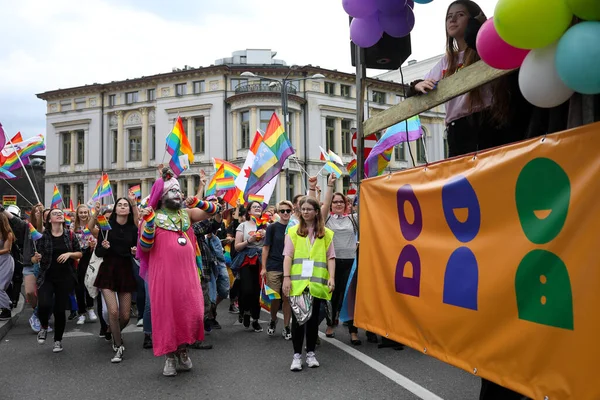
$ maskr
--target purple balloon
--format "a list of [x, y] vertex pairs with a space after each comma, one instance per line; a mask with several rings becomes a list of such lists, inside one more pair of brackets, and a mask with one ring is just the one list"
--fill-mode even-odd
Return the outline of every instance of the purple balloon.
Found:
[[377, 7], [381, 14], [398, 14], [402, 12], [406, 4], [406, 0], [376, 0]]
[[342, 0], [343, 7], [347, 14], [355, 18], [363, 18], [374, 15], [377, 11], [377, 5], [376, 0]]
[[381, 26], [388, 35], [398, 38], [406, 36], [412, 31], [415, 21], [414, 13], [410, 7], [405, 7], [403, 11], [399, 14], [381, 14], [379, 20]]
[[357, 18], [353, 19], [350, 25], [350, 35], [353, 42], [357, 45], [363, 48], [367, 48], [373, 46], [380, 40], [383, 35], [383, 29], [379, 22], [379, 13], [375, 13], [375, 14], [365, 18]]

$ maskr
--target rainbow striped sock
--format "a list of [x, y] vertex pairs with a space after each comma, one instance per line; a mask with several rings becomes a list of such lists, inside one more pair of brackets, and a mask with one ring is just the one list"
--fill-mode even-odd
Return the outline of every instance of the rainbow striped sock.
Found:
[[144, 229], [140, 238], [140, 246], [144, 248], [149, 249], [153, 247], [155, 236], [155, 214], [153, 210], [150, 214], [143, 217], [145, 221]]

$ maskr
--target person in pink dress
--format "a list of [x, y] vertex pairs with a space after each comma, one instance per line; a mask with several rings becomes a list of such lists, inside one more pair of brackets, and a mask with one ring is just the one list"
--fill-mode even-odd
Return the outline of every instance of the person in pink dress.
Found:
[[184, 209], [184, 198], [177, 180], [170, 169], [164, 167], [161, 177], [153, 185], [147, 207], [142, 210], [143, 221], [139, 243], [140, 267], [140, 275], [148, 284], [152, 314], [152, 328], [153, 350], [155, 356], [165, 355], [164, 376], [177, 376], [177, 370], [188, 371], [192, 368], [192, 362], [187, 353], [187, 346], [204, 339], [204, 326], [203, 321], [204, 303], [199, 274], [201, 267], [199, 253], [195, 236], [192, 227], [192, 223], [208, 218], [219, 210], [217, 205], [192, 198], [186, 200], [188, 208]]

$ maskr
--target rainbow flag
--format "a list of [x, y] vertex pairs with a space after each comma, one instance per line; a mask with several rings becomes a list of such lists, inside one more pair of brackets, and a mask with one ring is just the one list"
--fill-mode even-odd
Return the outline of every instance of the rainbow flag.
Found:
[[265, 283], [262, 277], [260, 278], [261, 284], [260, 304], [261, 308], [262, 308], [269, 312], [270, 312], [271, 308], [271, 298], [266, 294], [265, 289]]
[[224, 178], [224, 167], [222, 164], [221, 167], [217, 170], [215, 174], [211, 179], [205, 189], [205, 196], [207, 196], [216, 195], [217, 189], [217, 180], [221, 178]]
[[29, 227], [29, 232], [32, 240], [35, 241], [40, 240], [38, 239], [42, 238], [42, 234], [37, 231], [34, 226], [30, 223], [28, 223]]
[[141, 186], [139, 185], [134, 185], [136, 186], [132, 186], [129, 190], [133, 192], [135, 194], [136, 198], [141, 198]]
[[251, 194], [249, 195], [248, 196], [248, 202], [252, 202], [254, 201], [258, 202], [262, 204], [264, 201], [264, 196], [262, 195], [255, 194]]
[[51, 207], [49, 207], [53, 209], [55, 208], [59, 208], [59, 205], [64, 202], [63, 201], [59, 191], [56, 185], [54, 185], [53, 193], [51, 203]]
[[24, 147], [20, 146], [19, 152], [19, 156], [23, 159], [27, 158], [36, 153], [42, 151], [46, 149], [45, 145], [44, 136], [40, 134], [27, 143]]
[[273, 300], [277, 299], [281, 299], [281, 297], [279, 293], [278, 293], [267, 285], [265, 282], [264, 289], [265, 293], [269, 298], [269, 299]]
[[235, 179], [239, 174], [241, 170], [241, 168], [227, 161], [221, 159], [215, 158], [213, 158], [215, 170], [219, 170], [222, 165], [223, 167], [223, 175], [225, 178], [232, 177]]
[[83, 226], [82, 232], [83, 236], [87, 236], [91, 235], [91, 231], [89, 230], [87, 226], [85, 226], [84, 228]]
[[216, 180], [216, 187], [217, 191], [225, 191], [233, 189], [235, 189], [235, 178], [233, 177], [227, 177], [223, 178], [220, 178]]
[[346, 169], [349, 175], [351, 180], [356, 180], [357, 172], [357, 161], [358, 160], [354, 159], [346, 165]]
[[111, 186], [108, 174], [104, 173], [100, 179], [97, 182], [96, 186], [92, 195], [92, 200], [97, 201], [105, 197], [112, 197], [113, 195]]
[[99, 226], [101, 230], [106, 231], [110, 230], [112, 229], [106, 217], [102, 215], [98, 215], [97, 217], [97, 221]]
[[260, 144], [253, 162], [244, 193], [245, 197], [251, 194], [256, 194], [276, 176], [283, 169], [286, 159], [291, 155], [295, 153], [290, 141], [280, 121], [275, 113], [273, 113], [262, 142]]
[[226, 244], [223, 246], [224, 250], [224, 256], [226, 264], [227, 265], [229, 266], [230, 265], [232, 261], [231, 256], [231, 244]]
[[72, 218], [70, 214], [69, 213], [65, 213], [64, 216], [65, 223], [68, 228], [72, 223]]
[[14, 179], [17, 177], [13, 174], [8, 170], [1, 167], [0, 168], [0, 178], [7, 179]]
[[166, 140], [166, 150], [172, 157], [169, 164], [175, 175], [175, 177], [179, 176], [183, 171], [189, 168], [189, 164], [194, 162], [194, 155], [184, 129], [181, 117], [177, 117], [176, 123]]

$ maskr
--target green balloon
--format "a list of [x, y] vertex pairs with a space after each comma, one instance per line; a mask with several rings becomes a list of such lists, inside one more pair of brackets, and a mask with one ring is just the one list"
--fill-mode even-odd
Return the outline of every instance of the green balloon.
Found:
[[596, 0], [566, 0], [567, 7], [569, 7], [573, 14], [582, 19], [590, 21], [600, 21], [600, 1]]
[[569, 27], [572, 21], [573, 14], [564, 0], [499, 0], [496, 6], [494, 16], [494, 25], [501, 38], [509, 44], [515, 47], [525, 49], [532, 49], [545, 47], [557, 41]]

